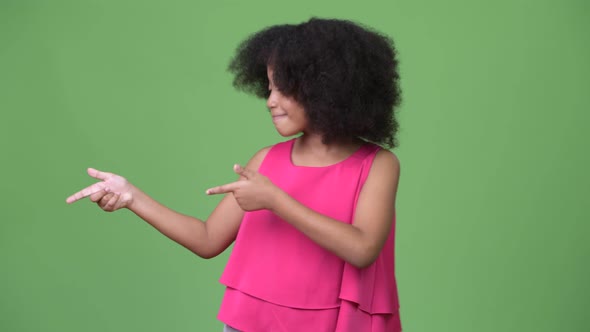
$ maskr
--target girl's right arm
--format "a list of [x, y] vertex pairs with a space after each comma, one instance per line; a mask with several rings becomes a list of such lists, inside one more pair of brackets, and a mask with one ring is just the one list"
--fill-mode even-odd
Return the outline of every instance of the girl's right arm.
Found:
[[175, 211], [161, 204], [134, 186], [133, 192], [133, 201], [126, 207], [167, 237], [185, 247], [199, 256], [205, 258], [212, 258], [224, 251], [234, 240], [244, 213], [235, 200], [232, 195], [226, 195], [217, 206], [206, 222], [191, 216], [185, 215]]
[[[136, 187], [131, 184], [124, 178], [112, 173], [102, 172], [91, 168], [87, 170], [89, 175], [102, 181], [94, 184], [69, 197], [66, 201], [72, 203], [82, 198], [90, 196], [91, 201], [96, 202], [104, 211], [113, 211], [123, 208], [128, 208], [163, 234], [203, 258], [215, 257], [226, 249], [235, 239], [244, 212], [237, 203], [232, 194], [227, 194], [216, 207], [209, 217], [206, 222], [174, 211], [161, 204]], [[258, 169], [269, 148], [264, 148], [257, 153], [248, 164], [253, 169]]]

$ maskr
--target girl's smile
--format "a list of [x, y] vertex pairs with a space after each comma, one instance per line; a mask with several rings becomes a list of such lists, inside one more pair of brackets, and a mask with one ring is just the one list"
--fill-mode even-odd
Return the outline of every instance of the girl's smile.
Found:
[[275, 124], [279, 121], [286, 118], [287, 116], [287, 114], [273, 114], [271, 113], [273, 121], [274, 124], [275, 122]]

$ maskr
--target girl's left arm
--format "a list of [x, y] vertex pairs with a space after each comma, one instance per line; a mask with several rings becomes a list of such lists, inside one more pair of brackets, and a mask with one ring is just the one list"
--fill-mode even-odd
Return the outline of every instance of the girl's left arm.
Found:
[[399, 159], [391, 152], [386, 150], [380, 150], [375, 157], [368, 176], [359, 196], [356, 210], [352, 224], [347, 224], [319, 213], [305, 206], [271, 183], [269, 179], [258, 173], [236, 166], [235, 171], [247, 179], [207, 190], [207, 194], [215, 194], [227, 192], [233, 192], [242, 209], [247, 210], [269, 209], [281, 218], [292, 225], [319, 245], [335, 254], [349, 263], [359, 268], [366, 267], [376, 260], [390, 232], [395, 212], [395, 202], [400, 173]]

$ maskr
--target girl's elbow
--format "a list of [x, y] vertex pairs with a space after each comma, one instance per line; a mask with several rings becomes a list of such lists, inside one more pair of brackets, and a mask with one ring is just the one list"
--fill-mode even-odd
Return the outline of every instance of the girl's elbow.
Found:
[[215, 257], [218, 256], [211, 253], [201, 253], [193, 251], [196, 255], [203, 259], [210, 259]]
[[206, 248], [186, 248], [188, 249], [196, 255], [204, 259], [210, 259], [215, 257], [219, 255], [221, 253], [220, 252]]
[[370, 266], [376, 261], [378, 257], [380, 252], [379, 248], [372, 246], [368, 246], [359, 250], [359, 254], [353, 259], [348, 262], [357, 268], [362, 269]]

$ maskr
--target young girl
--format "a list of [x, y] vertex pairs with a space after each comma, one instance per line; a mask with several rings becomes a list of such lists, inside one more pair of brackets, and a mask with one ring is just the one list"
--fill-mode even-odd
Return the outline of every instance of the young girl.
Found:
[[206, 194], [227, 194], [205, 222], [173, 211], [158, 203], [121, 176], [88, 168], [89, 176], [102, 180], [67, 198], [68, 204], [88, 196], [105, 211], [128, 208], [162, 233], [201, 257], [209, 258], [220, 254], [235, 240], [235, 246], [220, 281], [227, 286], [218, 317], [225, 325], [225, 331], [282, 331], [401, 332], [394, 260], [395, 200], [400, 170], [399, 161], [393, 153], [378, 146], [393, 147], [398, 125], [393, 113], [400, 100], [396, 56], [391, 39], [351, 22], [338, 20], [312, 19], [302, 24], [274, 26], [256, 33], [241, 44], [229, 67], [235, 75], [234, 86], [266, 99], [273, 125], [282, 136], [300, 136], [257, 151], [245, 167], [234, 165], [239, 181], [206, 190]]

